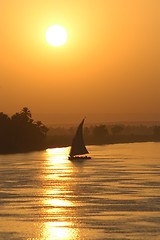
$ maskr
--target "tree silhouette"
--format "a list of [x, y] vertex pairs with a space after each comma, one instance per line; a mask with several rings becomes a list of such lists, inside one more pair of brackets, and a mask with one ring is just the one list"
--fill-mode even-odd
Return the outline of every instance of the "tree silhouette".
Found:
[[15, 113], [10, 119], [6, 114], [0, 112], [0, 151], [3, 152], [20, 152], [33, 150], [40, 149], [45, 147], [45, 140], [48, 129], [41, 121], [34, 122], [30, 110], [26, 107], [24, 107], [19, 113]]
[[10, 145], [10, 138], [11, 136], [10, 134], [11, 130], [10, 132], [11, 128], [11, 122], [9, 117], [7, 116], [9, 115], [7, 115], [2, 112], [0, 112], [0, 149], [3, 149], [5, 152]]
[[116, 135], [121, 133], [124, 129], [123, 127], [119, 125], [116, 125], [112, 127], [111, 130], [113, 135]]
[[25, 115], [27, 117], [29, 118], [27, 119], [31, 119], [32, 115], [30, 111], [27, 107], [24, 107], [21, 111], [21, 113]]
[[160, 126], [154, 126], [153, 130], [153, 134], [157, 140], [160, 139]]
[[96, 140], [96, 142], [102, 143], [101, 144], [106, 142], [107, 138], [108, 134], [109, 135], [106, 125], [102, 125], [104, 124], [96, 126], [93, 128], [93, 135]]

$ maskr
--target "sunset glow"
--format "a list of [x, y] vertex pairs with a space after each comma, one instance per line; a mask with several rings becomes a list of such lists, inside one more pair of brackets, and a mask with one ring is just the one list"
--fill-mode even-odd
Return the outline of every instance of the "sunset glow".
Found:
[[69, 1], [24, 1], [16, 0], [16, 5], [14, 1], [3, 1], [0, 11], [2, 25], [1, 29], [0, 60], [0, 73], [1, 81], [0, 85], [1, 97], [0, 107], [3, 112], [11, 114], [26, 106], [43, 122], [47, 123], [74, 124], [85, 114], [89, 122], [122, 121], [141, 121], [160, 120], [160, 96], [159, 91], [160, 87], [159, 48], [159, 7], [160, 1], [129, 1], [125, 0], [91, 1]]

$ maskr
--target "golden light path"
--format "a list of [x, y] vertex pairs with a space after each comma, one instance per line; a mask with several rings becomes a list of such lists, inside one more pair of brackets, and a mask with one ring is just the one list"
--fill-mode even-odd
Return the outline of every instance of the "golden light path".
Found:
[[70, 147], [63, 147], [65, 148], [61, 147], [63, 148], [51, 148], [46, 150], [47, 154], [47, 159], [51, 161], [56, 162], [57, 157], [59, 159], [59, 163], [60, 163], [62, 159], [62, 161], [63, 163], [63, 160], [67, 160], [68, 155], [70, 150]]
[[69, 227], [69, 223], [67, 222], [48, 222], [45, 224], [44, 233], [44, 238], [41, 239], [46, 240], [73, 240], [77, 239], [77, 234], [74, 228]]
[[72, 171], [71, 164], [68, 159], [68, 155], [70, 148], [62, 148], [46, 149], [46, 158], [47, 162], [46, 167], [47, 175], [45, 179], [53, 184], [48, 186], [44, 190], [45, 197], [43, 203], [46, 217], [51, 220], [44, 222], [42, 229], [41, 240], [72, 240], [79, 239], [78, 229], [74, 227], [73, 222], [67, 220], [69, 216], [68, 217], [70, 207], [74, 206], [73, 202], [65, 198], [65, 192], [69, 191], [70, 185], [69, 187], [65, 180], [66, 174], [69, 175]]

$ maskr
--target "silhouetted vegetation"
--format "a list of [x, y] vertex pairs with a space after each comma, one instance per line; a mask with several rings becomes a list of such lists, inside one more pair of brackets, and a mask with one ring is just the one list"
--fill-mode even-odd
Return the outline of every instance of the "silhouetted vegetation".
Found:
[[97, 125], [93, 128], [93, 132], [92, 135], [93, 133], [93, 138], [96, 140], [97, 144], [102, 144], [106, 142], [109, 135], [106, 125], [98, 125], [97, 127]]
[[19, 113], [15, 113], [14, 115], [10, 117], [2, 112], [0, 114], [0, 152], [3, 153], [24, 152], [42, 149], [46, 147], [46, 142], [45, 142], [48, 129], [42, 122], [38, 121], [37, 122], [32, 119], [32, 116], [30, 110], [26, 107], [24, 107]]
[[153, 131], [153, 132], [155, 139], [159, 140], [160, 138], [160, 126], [154, 126]]
[[122, 126], [118, 125], [115, 125], [111, 128], [112, 134], [117, 135], [115, 134], [120, 134], [123, 130], [124, 128]]
[[[156, 126], [134, 125], [117, 125], [119, 124], [113, 125], [109, 125], [99, 124], [101, 125], [90, 126], [84, 127], [84, 137], [86, 145], [105, 144], [124, 143], [141, 142], [156, 141], [160, 141], [160, 126]], [[50, 128], [48, 133], [47, 136], [47, 143], [49, 147], [60, 146], [67, 146], [71, 145], [72, 139], [74, 135], [76, 128], [70, 127], [72, 128], [66, 128], [58, 127], [56, 128]]]
[[[26, 106], [19, 112], [10, 117], [6, 114], [0, 111], [0, 153], [10, 153], [25, 152], [37, 150], [40, 150], [51, 147], [70, 146], [75, 132], [77, 127], [57, 127], [48, 129], [41, 121], [34, 121], [30, 111]], [[122, 143], [139, 142], [156, 141], [160, 141], [160, 125], [151, 126], [139, 125], [126, 125], [118, 124], [114, 125], [110, 124], [110, 125], [102, 124], [98, 125], [84, 127], [84, 138], [87, 145], [105, 144]]]

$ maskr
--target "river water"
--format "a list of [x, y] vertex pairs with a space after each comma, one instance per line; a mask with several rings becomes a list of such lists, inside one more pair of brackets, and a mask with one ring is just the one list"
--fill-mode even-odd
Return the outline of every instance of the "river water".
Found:
[[60, 148], [50, 149], [43, 151], [24, 154], [0, 155], [0, 240], [108, 240], [106, 239], [122, 240], [129, 239], [142, 240], [160, 239], [160, 143], [134, 143], [130, 144], [121, 144], [97, 146], [88, 146], [92, 159], [81, 162], [72, 162], [67, 159], [69, 148]]

